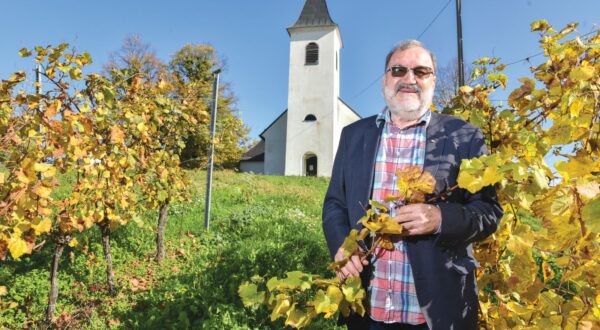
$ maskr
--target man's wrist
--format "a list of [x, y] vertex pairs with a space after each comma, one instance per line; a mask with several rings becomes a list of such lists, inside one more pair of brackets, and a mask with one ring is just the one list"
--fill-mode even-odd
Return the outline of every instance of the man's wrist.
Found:
[[438, 204], [432, 204], [439, 210], [440, 214], [440, 220], [437, 228], [436, 229], [433, 233], [435, 235], [440, 234], [441, 232], [442, 225], [442, 221], [441, 210]]

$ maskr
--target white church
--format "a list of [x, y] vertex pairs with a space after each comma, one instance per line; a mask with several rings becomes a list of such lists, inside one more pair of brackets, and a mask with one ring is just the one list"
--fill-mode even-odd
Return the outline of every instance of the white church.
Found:
[[339, 98], [340, 82], [339, 76], [340, 59], [339, 52], [343, 45], [338, 25], [331, 19], [325, 0], [306, 0], [301, 13], [295, 24], [287, 29], [290, 39], [290, 54], [288, 96], [287, 108], [260, 135], [261, 141], [244, 155], [240, 163], [240, 171], [272, 175], [309, 176], [331, 176], [332, 167], [342, 128], [347, 125], [362, 118]]

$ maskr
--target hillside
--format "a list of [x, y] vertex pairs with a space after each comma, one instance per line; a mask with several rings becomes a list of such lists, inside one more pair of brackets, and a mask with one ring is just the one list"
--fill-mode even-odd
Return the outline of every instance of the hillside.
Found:
[[[276, 177], [233, 173], [229, 170], [214, 173], [212, 214], [209, 232], [204, 230], [204, 208], [205, 172], [191, 172], [194, 184], [190, 189], [192, 198], [190, 202], [172, 206], [169, 211], [169, 222], [167, 228], [167, 257], [161, 265], [152, 260], [155, 248], [154, 231], [157, 213], [150, 213], [115, 230], [112, 236], [113, 259], [118, 293], [113, 296], [108, 294], [105, 282], [105, 268], [99, 231], [95, 228], [78, 237], [78, 246], [69, 248], [63, 256], [59, 274], [60, 284], [56, 324], [58, 328], [110, 329], [246, 329], [250, 328], [273, 329], [282, 328], [282, 322], [270, 323], [267, 311], [250, 311], [243, 308], [237, 294], [238, 285], [255, 274], [267, 276], [280, 276], [286, 271], [294, 270], [331, 275], [327, 268], [328, 256], [320, 224], [321, 205], [328, 181], [321, 178], [299, 177]], [[48, 277], [53, 244], [47, 242], [39, 251], [16, 262], [6, 260], [0, 269], [0, 286], [8, 287], [8, 294], [2, 297], [2, 303], [13, 307], [0, 312], [0, 327], [13, 328], [35, 328], [44, 315], [49, 289]], [[331, 320], [325, 324], [316, 322], [311, 328], [316, 329], [334, 328], [335, 321]]]

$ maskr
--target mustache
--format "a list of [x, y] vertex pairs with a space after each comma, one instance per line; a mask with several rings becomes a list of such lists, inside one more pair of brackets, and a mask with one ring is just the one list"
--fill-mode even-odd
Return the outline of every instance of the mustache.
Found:
[[418, 93], [421, 93], [421, 88], [416, 84], [406, 84], [398, 83], [394, 89], [395, 93], [398, 93], [401, 89], [405, 89], [412, 90]]

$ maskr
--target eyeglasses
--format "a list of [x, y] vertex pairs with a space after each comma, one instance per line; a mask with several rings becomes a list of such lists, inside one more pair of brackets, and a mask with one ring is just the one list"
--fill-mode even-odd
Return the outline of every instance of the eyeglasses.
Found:
[[414, 76], [420, 79], [425, 79], [434, 74], [431, 68], [423, 66], [418, 66], [413, 68], [409, 68], [399, 65], [395, 65], [397, 66], [393, 66], [386, 70], [386, 72], [391, 72], [392, 77], [399, 77], [397, 78], [403, 77], [410, 71], [412, 71]]

